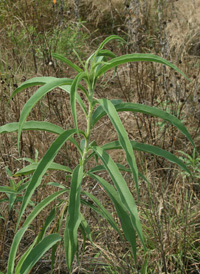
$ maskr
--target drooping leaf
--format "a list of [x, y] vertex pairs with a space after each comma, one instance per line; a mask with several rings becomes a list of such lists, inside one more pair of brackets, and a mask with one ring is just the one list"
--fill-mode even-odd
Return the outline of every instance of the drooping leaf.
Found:
[[[133, 150], [141, 151], [145, 152], [162, 157], [171, 162], [176, 164], [190, 174], [191, 174], [189, 170], [183, 161], [182, 161], [177, 157], [171, 153], [156, 146], [154, 146], [147, 144], [139, 143], [134, 141], [130, 141], [132, 146]], [[120, 141], [115, 141], [106, 144], [102, 146], [102, 149], [107, 150], [115, 149], [119, 149], [122, 148], [119, 142]]]
[[98, 77], [105, 73], [107, 71], [114, 67], [121, 65], [119, 64], [124, 64], [130, 62], [136, 62], [141, 61], [150, 62], [154, 62], [162, 64], [170, 67], [181, 74], [182, 75], [188, 80], [190, 81], [190, 79], [177, 67], [173, 64], [166, 60], [161, 57], [151, 54], [144, 54], [132, 53], [134, 54], [129, 54], [120, 56], [112, 59], [107, 62], [107, 64], [103, 65], [99, 71], [98, 70], [97, 77]]
[[[29, 174], [34, 172], [37, 168], [39, 164], [40, 163], [34, 163], [32, 164], [31, 164], [23, 168], [15, 173], [14, 176], [19, 176]], [[53, 162], [53, 164], [52, 162], [48, 168], [48, 170], [56, 170], [72, 173], [72, 171], [69, 167]]]
[[97, 52], [98, 54], [100, 50], [102, 50], [105, 45], [112, 40], [118, 40], [124, 43], [126, 43], [126, 41], [124, 39], [117, 35], [111, 35], [105, 39], [104, 40], [100, 45], [97, 50]]
[[18, 191], [14, 190], [7, 186], [0, 186], [0, 193], [3, 192], [1, 193], [14, 194], [18, 194]]
[[77, 72], [80, 73], [78, 72], [82, 72], [82, 69], [80, 67], [73, 63], [71, 61], [60, 54], [56, 53], [52, 53], [52, 57], [61, 61], [65, 63], [72, 68]]
[[[39, 130], [51, 132], [56, 134], [60, 134], [64, 132], [64, 128], [63, 130], [60, 126], [58, 126], [49, 122], [41, 121], [26, 121], [23, 126], [23, 130]], [[19, 128], [19, 122], [12, 122], [14, 123], [9, 123], [0, 127], [0, 133], [8, 133], [17, 131]]]
[[16, 89], [15, 90], [10, 97], [9, 100], [10, 101], [15, 95], [23, 90], [33, 86], [43, 85], [44, 84], [49, 83], [55, 80], [57, 78], [53, 77], [50, 77], [50, 76], [48, 77], [35, 77], [28, 80], [24, 82]]
[[19, 121], [18, 138], [18, 148], [19, 150], [19, 146], [20, 138], [24, 123], [31, 110], [40, 99], [46, 94], [53, 89], [59, 86], [60, 85], [64, 85], [72, 83], [72, 80], [67, 78], [62, 78], [64, 79], [56, 79], [53, 81], [44, 85], [37, 90], [30, 98], [26, 103], [22, 109]]
[[[162, 110], [157, 108], [145, 105], [132, 103], [119, 103], [121, 104], [116, 104], [115, 107], [117, 112], [123, 111], [138, 112], [146, 114], [153, 116], [158, 117], [169, 122], [169, 123], [173, 125], [183, 133], [188, 139], [192, 144], [195, 148], [195, 145], [189, 133], [186, 128], [179, 119], [174, 116], [173, 115]], [[92, 126], [94, 126], [99, 119], [103, 117], [106, 113], [102, 108], [102, 110], [98, 108], [97, 107], [98, 111], [96, 109], [95, 111], [92, 118]]]

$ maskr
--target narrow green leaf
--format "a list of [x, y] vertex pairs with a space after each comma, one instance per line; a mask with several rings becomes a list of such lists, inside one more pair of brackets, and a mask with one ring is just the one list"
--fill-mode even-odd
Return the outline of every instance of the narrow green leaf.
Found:
[[31, 251], [35, 245], [37, 240], [37, 236], [34, 241], [23, 254], [20, 258], [20, 260], [19, 260], [15, 269], [15, 274], [20, 274], [21, 267], [23, 263]]
[[46, 184], [49, 185], [57, 187], [62, 189], [66, 189], [66, 187], [56, 182], [50, 182]]
[[83, 166], [78, 165], [74, 170], [72, 176], [70, 192], [69, 204], [68, 209], [68, 216], [67, 216], [65, 229], [64, 236], [64, 244], [66, 260], [69, 272], [71, 272], [72, 264], [74, 257], [78, 247], [77, 232], [79, 226], [81, 221], [80, 206], [80, 197], [81, 183], [83, 176]]
[[59, 241], [61, 240], [61, 237], [57, 234], [53, 234], [46, 236], [44, 239], [33, 248], [25, 260], [21, 268], [21, 273], [26, 274], [28, 273], [37, 262], [44, 254], [47, 251], [54, 245]]
[[43, 226], [40, 232], [39, 231], [37, 242], [38, 242], [42, 241], [40, 240], [43, 239], [46, 232], [48, 228], [54, 219], [55, 217], [55, 208], [53, 208], [50, 212], [50, 213], [47, 217]]
[[26, 226], [24, 227], [23, 227], [16, 233], [12, 242], [11, 248], [10, 250], [8, 262], [7, 269], [7, 274], [13, 274], [14, 272], [14, 267], [15, 259], [18, 247], [22, 237], [23, 237], [24, 234], [27, 228], [27, 226]]
[[70, 96], [70, 100], [72, 112], [73, 117], [74, 121], [75, 128], [76, 128], [78, 134], [77, 116], [76, 109], [76, 103], [75, 98], [76, 100], [77, 89], [80, 82], [83, 78], [87, 76], [85, 72], [82, 72], [78, 74], [75, 78], [72, 83]]
[[39, 203], [39, 204], [36, 205], [32, 211], [28, 216], [23, 224], [23, 226], [21, 227], [27, 226], [31, 223], [40, 212], [49, 204], [57, 198], [57, 197], [66, 192], [66, 190], [61, 190], [58, 192], [56, 192], [50, 195]]
[[[141, 151], [145, 152], [162, 157], [173, 163], [177, 164], [178, 165], [183, 169], [190, 174], [191, 174], [189, 170], [183, 161], [182, 161], [177, 157], [171, 153], [156, 146], [154, 146], [146, 144], [139, 143], [134, 141], [130, 141], [132, 146], [133, 150]], [[102, 146], [102, 149], [107, 150], [115, 149], [119, 149], [122, 148], [118, 140], [113, 142], [109, 143]]]
[[62, 133], [52, 144], [46, 153], [43, 157], [36, 170], [32, 178], [24, 196], [23, 202], [21, 207], [18, 219], [17, 226], [17, 228], [19, 224], [23, 213], [34, 191], [40, 184], [43, 176], [53, 161], [58, 152], [62, 146], [70, 136], [74, 134], [76, 130], [72, 129], [71, 130], [67, 130]]
[[7, 186], [0, 186], [0, 193], [3, 192], [1, 193], [14, 194], [18, 194], [18, 192], [14, 190]]
[[24, 123], [27, 117], [31, 110], [40, 99], [47, 93], [56, 87], [57, 87], [60, 85], [65, 85], [73, 82], [71, 81], [73, 80], [66, 78], [62, 78], [64, 79], [57, 79], [51, 82], [46, 84], [38, 89], [37, 92], [34, 93], [26, 103], [23, 108], [21, 113], [19, 121], [18, 138], [18, 148], [19, 150], [19, 146], [20, 138]]
[[[81, 194], [85, 195], [91, 199], [98, 207], [98, 211], [93, 205], [94, 204], [89, 203], [85, 203], [88, 206], [99, 214], [108, 221], [113, 228], [117, 231], [120, 236], [122, 236], [121, 235], [120, 231], [117, 225], [112, 216], [101, 203], [95, 196], [90, 193], [89, 193], [85, 191], [81, 192]], [[84, 200], [83, 199], [82, 202], [83, 204], [84, 202]]]
[[[105, 169], [104, 165], [98, 165], [96, 166], [90, 170], [88, 171], [93, 173], [95, 172], [99, 172], [105, 170]], [[126, 167], [120, 164], [116, 163], [117, 166], [120, 171], [129, 172], [131, 172], [130, 168], [126, 168]], [[121, 149], [121, 146], [120, 147]]]
[[[34, 219], [45, 207], [59, 196], [64, 193], [66, 192], [66, 190], [62, 190], [53, 194], [46, 198], [34, 208], [32, 212], [29, 214], [22, 227], [16, 234], [17, 235], [19, 234], [16, 239], [14, 238], [9, 257], [10, 258], [10, 262], [14, 264], [14, 262], [18, 246], [20, 242], [23, 235], [28, 228], [28, 227], [30, 224]], [[38, 240], [42, 238], [48, 226], [52, 220], [53, 216], [52, 215], [53, 210], [50, 215], [45, 222], [45, 224], [41, 232], [35, 240], [34, 242], [29, 248], [26, 252], [20, 259], [16, 268], [16, 274], [20, 273], [21, 266], [24, 261], [32, 249], [34, 245]], [[13, 266], [11, 265], [11, 269]], [[14, 247], [13, 245], [14, 243]]]
[[112, 40], [118, 40], [124, 43], [126, 43], [126, 41], [124, 39], [117, 35], [112, 35], [108, 37], [100, 44], [100, 45], [97, 50], [98, 54], [99, 52], [106, 44]]
[[75, 70], [75, 71], [79, 73], [80, 72], [82, 72], [82, 69], [80, 67], [73, 63], [69, 60], [60, 54], [54, 53], [53, 52], [52, 57], [57, 59], [65, 63]]
[[80, 213], [81, 223], [79, 224], [83, 227], [82, 228], [87, 236], [88, 236], [88, 238], [93, 246], [93, 242], [91, 232], [88, 224], [83, 215]]
[[22, 83], [12, 94], [9, 99], [9, 101], [18, 93], [23, 90], [33, 86], [42, 85], [46, 83], [48, 83], [55, 80], [57, 78], [53, 77], [35, 77], [33, 78], [28, 80]]
[[[56, 125], [49, 122], [41, 121], [29, 121], [24, 123], [22, 131], [23, 130], [39, 130], [46, 131], [57, 134], [59, 135], [65, 131], [64, 129], [59, 126]], [[13, 122], [15, 123], [11, 123], [1, 126], [0, 129], [0, 134], [3, 133], [8, 133], [16, 131], [19, 129], [19, 123], [17, 122]], [[74, 144], [80, 153], [81, 155], [81, 150], [79, 145], [75, 139], [71, 137], [69, 140]], [[33, 161], [31, 158], [30, 161]], [[27, 159], [25, 158], [24, 158], [25, 160]]]
[[124, 64], [130, 62], [139, 62], [137, 61], [153, 62], [160, 63], [168, 66], [172, 68], [176, 71], [180, 73], [182, 75], [188, 80], [190, 81], [190, 79], [179, 69], [174, 65], [161, 57], [155, 55], [149, 54], [144, 54], [132, 53], [134, 54], [129, 54], [120, 56], [112, 59], [107, 62], [108, 64], [103, 65], [99, 71], [98, 70], [97, 77], [98, 77], [105, 73], [107, 71], [112, 68], [121, 65], [119, 64]]
[[110, 156], [102, 148], [98, 147], [93, 147], [94, 152], [95, 151], [102, 161], [106, 169], [110, 175], [115, 186], [120, 196], [121, 202], [123, 203], [130, 215], [131, 221], [134, 227], [138, 234], [143, 245], [144, 246], [145, 246], [142, 231], [141, 225], [140, 223], [136, 205], [133, 197], [126, 183], [117, 166]]
[[[31, 164], [23, 168], [15, 173], [14, 176], [19, 176], [29, 174], [34, 172], [37, 168], [39, 164], [40, 163], [34, 163], [32, 164]], [[72, 173], [72, 171], [69, 167], [53, 162], [53, 164], [52, 162], [48, 168], [48, 170], [56, 170]]]
[[121, 121], [113, 104], [109, 100], [105, 99], [99, 99], [98, 101], [103, 108], [105, 112], [106, 112], [112, 123], [117, 132], [118, 136], [119, 142], [124, 150], [126, 154], [126, 158], [132, 172], [136, 187], [138, 198], [139, 198], [138, 176], [138, 171], [136, 162], [132, 147], [127, 133]]
[[17, 194], [10, 194], [9, 197], [9, 210], [10, 212], [12, 208], [17, 196], [15, 195]]
[[[85, 105], [84, 104], [79, 94], [77, 92], [76, 95], [76, 99], [79, 104], [81, 107], [84, 113], [87, 114], [87, 110]], [[65, 91], [70, 94], [71, 92], [71, 86], [70, 84], [70, 88], [69, 90], [69, 86], [66, 86], [64, 85], [59, 87]], [[79, 88], [83, 91], [87, 98], [88, 94], [87, 96], [87, 91], [80, 85], [79, 84]]]
[[[40, 121], [27, 121], [29, 122], [25, 122], [23, 126], [23, 130], [41, 130], [51, 132], [56, 134], [60, 134], [64, 132], [64, 128], [63, 130], [61, 127], [48, 122]], [[14, 123], [9, 123], [0, 127], [0, 133], [8, 133], [16, 131], [19, 129], [19, 123], [17, 122], [12, 122]]]
[[107, 50], [100, 50], [97, 55], [97, 57], [100, 56], [108, 57], [113, 58], [117, 57], [116, 56], [112, 51], [105, 49]]
[[[162, 119], [168, 121], [168, 122], [176, 127], [185, 135], [195, 148], [195, 145], [191, 137], [191, 136], [184, 125], [182, 124], [180, 120], [171, 114], [164, 111], [160, 109], [153, 107], [145, 105], [132, 103], [119, 103], [121, 104], [116, 104], [115, 107], [117, 112], [123, 111], [138, 112], [142, 113], [161, 118]], [[103, 117], [106, 113], [106, 112], [98, 108], [97, 107], [98, 111], [95, 110], [95, 111], [92, 118], [92, 126], [94, 126], [99, 119]]]
[[118, 217], [119, 217], [124, 234], [125, 237], [129, 242], [131, 246], [133, 252], [135, 263], [137, 266], [136, 249], [136, 239], [135, 228], [132, 222], [129, 214], [124, 204], [121, 200], [120, 196], [113, 186], [111, 185], [106, 181], [102, 178], [96, 175], [89, 172], [89, 176], [99, 182], [99, 184], [103, 187], [105, 191], [112, 201], [114, 205], [117, 212]]

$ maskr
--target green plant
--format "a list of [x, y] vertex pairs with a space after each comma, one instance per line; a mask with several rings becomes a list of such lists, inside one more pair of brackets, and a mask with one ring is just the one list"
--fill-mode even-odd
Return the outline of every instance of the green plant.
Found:
[[[30, 177], [26, 177], [21, 180], [17, 183], [16, 184], [14, 178], [13, 180], [13, 175], [11, 171], [10, 171], [8, 167], [6, 167], [6, 172], [9, 177], [10, 186], [0, 186], [0, 193], [5, 193], [7, 197], [5, 198], [0, 200], [0, 203], [8, 203], [8, 207], [9, 215], [12, 215], [12, 211], [15, 210], [14, 205], [14, 204], [18, 202], [22, 202], [23, 198], [23, 192], [27, 187], [30, 181]], [[29, 204], [33, 206], [34, 204], [30, 201], [29, 200]], [[4, 220], [3, 216], [0, 215], [0, 218], [3, 218]]]
[[[185, 157], [179, 157], [191, 171], [193, 175], [193, 177], [197, 179], [200, 184], [200, 158], [199, 154], [196, 149], [197, 148], [194, 148], [191, 156], [188, 154], [182, 151], [178, 151]], [[187, 175], [186, 173], [185, 175]]]
[[[106, 219], [122, 238], [121, 230], [111, 215], [96, 197], [82, 189], [82, 182], [89, 177], [98, 182], [105, 191], [113, 203], [121, 223], [122, 230], [132, 249], [135, 265], [137, 269], [136, 246], [136, 233], [145, 249], [145, 243], [135, 201], [121, 172], [125, 170], [131, 172], [135, 185], [138, 200], [139, 198], [139, 191], [138, 176], [144, 177], [138, 170], [134, 154], [134, 150], [144, 151], [164, 158], [178, 165], [189, 174], [190, 172], [184, 163], [174, 155], [164, 150], [154, 146], [139, 143], [130, 140], [117, 112], [129, 111], [134, 112], [139, 112], [160, 118], [170, 123], [183, 133], [194, 146], [193, 140], [185, 127], [175, 116], [156, 108], [141, 104], [127, 103], [120, 100], [96, 99], [95, 94], [95, 87], [99, 78], [109, 70], [127, 62], [145, 61], [161, 63], [174, 69], [187, 78], [177, 67], [160, 57], [148, 54], [130, 54], [117, 57], [112, 51], [102, 49], [108, 42], [114, 39], [125, 42], [120, 36], [112, 35], [104, 40], [96, 51], [83, 63], [77, 54], [82, 67], [77, 66], [69, 60], [58, 54], [54, 54], [54, 57], [64, 62], [76, 71], [77, 75], [73, 80], [68, 78], [37, 77], [25, 82], [13, 92], [12, 97], [24, 89], [38, 85], [42, 85], [25, 104], [20, 117], [19, 123], [11, 123], [0, 127], [0, 133], [18, 131], [18, 147], [20, 151], [20, 139], [22, 130], [42, 130], [54, 133], [58, 136], [39, 163], [32, 163], [24, 169], [15, 174], [19, 175], [34, 172], [31, 180], [24, 195], [17, 224], [16, 233], [10, 251], [8, 263], [7, 274], [20, 273], [28, 273], [41, 256], [52, 247], [52, 258], [54, 258], [58, 243], [61, 239], [58, 233], [63, 222], [64, 215], [66, 215], [64, 237], [64, 245], [66, 261], [69, 272], [71, 273], [75, 254], [78, 254], [78, 231], [80, 227], [84, 240], [87, 235], [92, 244], [91, 233], [87, 222], [80, 210], [81, 203], [89, 207]], [[37, 102], [50, 91], [56, 87], [60, 88], [70, 95], [71, 110], [74, 122], [74, 128], [65, 130], [58, 126], [48, 122], [36, 121], [25, 121], [30, 112]], [[50, 235], [46, 236], [46, 231], [56, 214], [47, 217], [42, 231], [21, 258], [14, 271], [14, 264], [18, 246], [29, 225], [44, 208], [63, 194], [69, 194], [55, 206], [60, 208], [58, 230], [51, 229]], [[50, 195], [35, 206], [24, 222], [20, 225], [22, 218], [34, 192], [40, 186], [43, 176], [49, 168], [64, 171], [71, 175], [71, 184], [69, 189], [54, 183], [53, 184], [64, 189]], [[118, 135], [118, 140], [102, 145], [98, 145], [95, 140], [91, 140], [91, 134], [97, 122], [104, 116], [108, 116]], [[56, 155], [66, 141], [72, 142], [79, 152], [80, 158], [74, 170], [54, 162]], [[125, 153], [129, 168], [115, 162], [107, 152], [107, 150], [117, 150], [122, 149]], [[80, 105], [86, 119], [87, 125], [85, 131], [79, 128], [77, 119], [76, 102]], [[112, 180], [113, 185], [95, 173], [106, 170]], [[89, 161], [96, 163], [94, 167], [89, 169], [87, 165]], [[87, 100], [83, 101], [78, 92], [79, 88]], [[89, 198], [93, 203], [88, 202]]]

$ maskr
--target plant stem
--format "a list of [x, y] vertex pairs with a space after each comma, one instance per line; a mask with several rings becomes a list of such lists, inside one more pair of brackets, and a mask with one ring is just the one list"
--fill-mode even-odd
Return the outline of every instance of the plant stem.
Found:
[[85, 143], [82, 157], [81, 161], [81, 165], [85, 166], [84, 165], [86, 158], [86, 157], [88, 150], [89, 143], [91, 130], [91, 120], [93, 108], [92, 102], [92, 98], [90, 98], [89, 104], [89, 108], [87, 118], [87, 127], [85, 139]]

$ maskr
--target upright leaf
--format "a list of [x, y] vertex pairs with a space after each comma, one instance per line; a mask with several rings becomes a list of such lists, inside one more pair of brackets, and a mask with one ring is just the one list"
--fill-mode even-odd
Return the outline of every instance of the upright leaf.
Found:
[[81, 183], [83, 176], [83, 166], [78, 165], [74, 170], [72, 177], [69, 200], [68, 213], [68, 215], [66, 221], [66, 223], [64, 235], [64, 242], [66, 261], [68, 268], [68, 269], [71, 274], [72, 263], [74, 258], [75, 252], [76, 252], [78, 247], [77, 232], [79, 226], [82, 218], [81, 219], [80, 208], [80, 197]]
[[57, 234], [52, 234], [47, 236], [33, 248], [23, 263], [21, 269], [20, 273], [27, 274], [37, 262], [43, 255], [48, 250], [59, 241], [61, 240], [61, 237]]
[[71, 87], [70, 100], [72, 113], [74, 121], [75, 128], [76, 128], [78, 134], [77, 116], [76, 109], [76, 103], [75, 98], [76, 100], [77, 89], [80, 82], [85, 76], [86, 78], [86, 73], [84, 72], [82, 72], [78, 74], [75, 78], [73, 82]]
[[138, 214], [136, 205], [133, 197], [126, 183], [117, 166], [110, 156], [103, 149], [99, 147], [93, 147], [94, 151], [95, 151], [102, 161], [106, 169], [111, 177], [114, 184], [119, 194], [121, 201], [124, 205], [127, 211], [129, 212], [132, 224], [137, 232], [143, 245], [145, 246], [144, 241], [144, 240]]
[[66, 140], [70, 138], [71, 135], [75, 133], [75, 132], [74, 128], [70, 130], [64, 131], [52, 144], [40, 162], [32, 178], [24, 196], [23, 200], [18, 219], [17, 226], [17, 228], [19, 224], [23, 213], [26, 207], [29, 202], [34, 191], [40, 184], [43, 176], [48, 168], [51, 164], [56, 156], [59, 150], [65, 142]]
[[121, 146], [124, 150], [126, 154], [126, 158], [132, 172], [136, 187], [138, 198], [139, 196], [138, 177], [138, 171], [136, 162], [132, 147], [129, 139], [128, 136], [127, 132], [124, 127], [120, 119], [114, 106], [109, 100], [105, 99], [99, 99], [98, 101], [103, 108], [106, 113], [110, 119], [112, 123], [118, 134], [119, 142]]
[[120, 198], [120, 196], [113, 186], [106, 181], [102, 178], [90, 172], [88, 173], [90, 177], [98, 181], [100, 185], [104, 188], [105, 191], [112, 201], [114, 205], [121, 223], [125, 238], [128, 240], [131, 246], [133, 252], [135, 263], [137, 266], [136, 251], [136, 237], [135, 228], [131, 221], [130, 215], [129, 214], [126, 208]]

